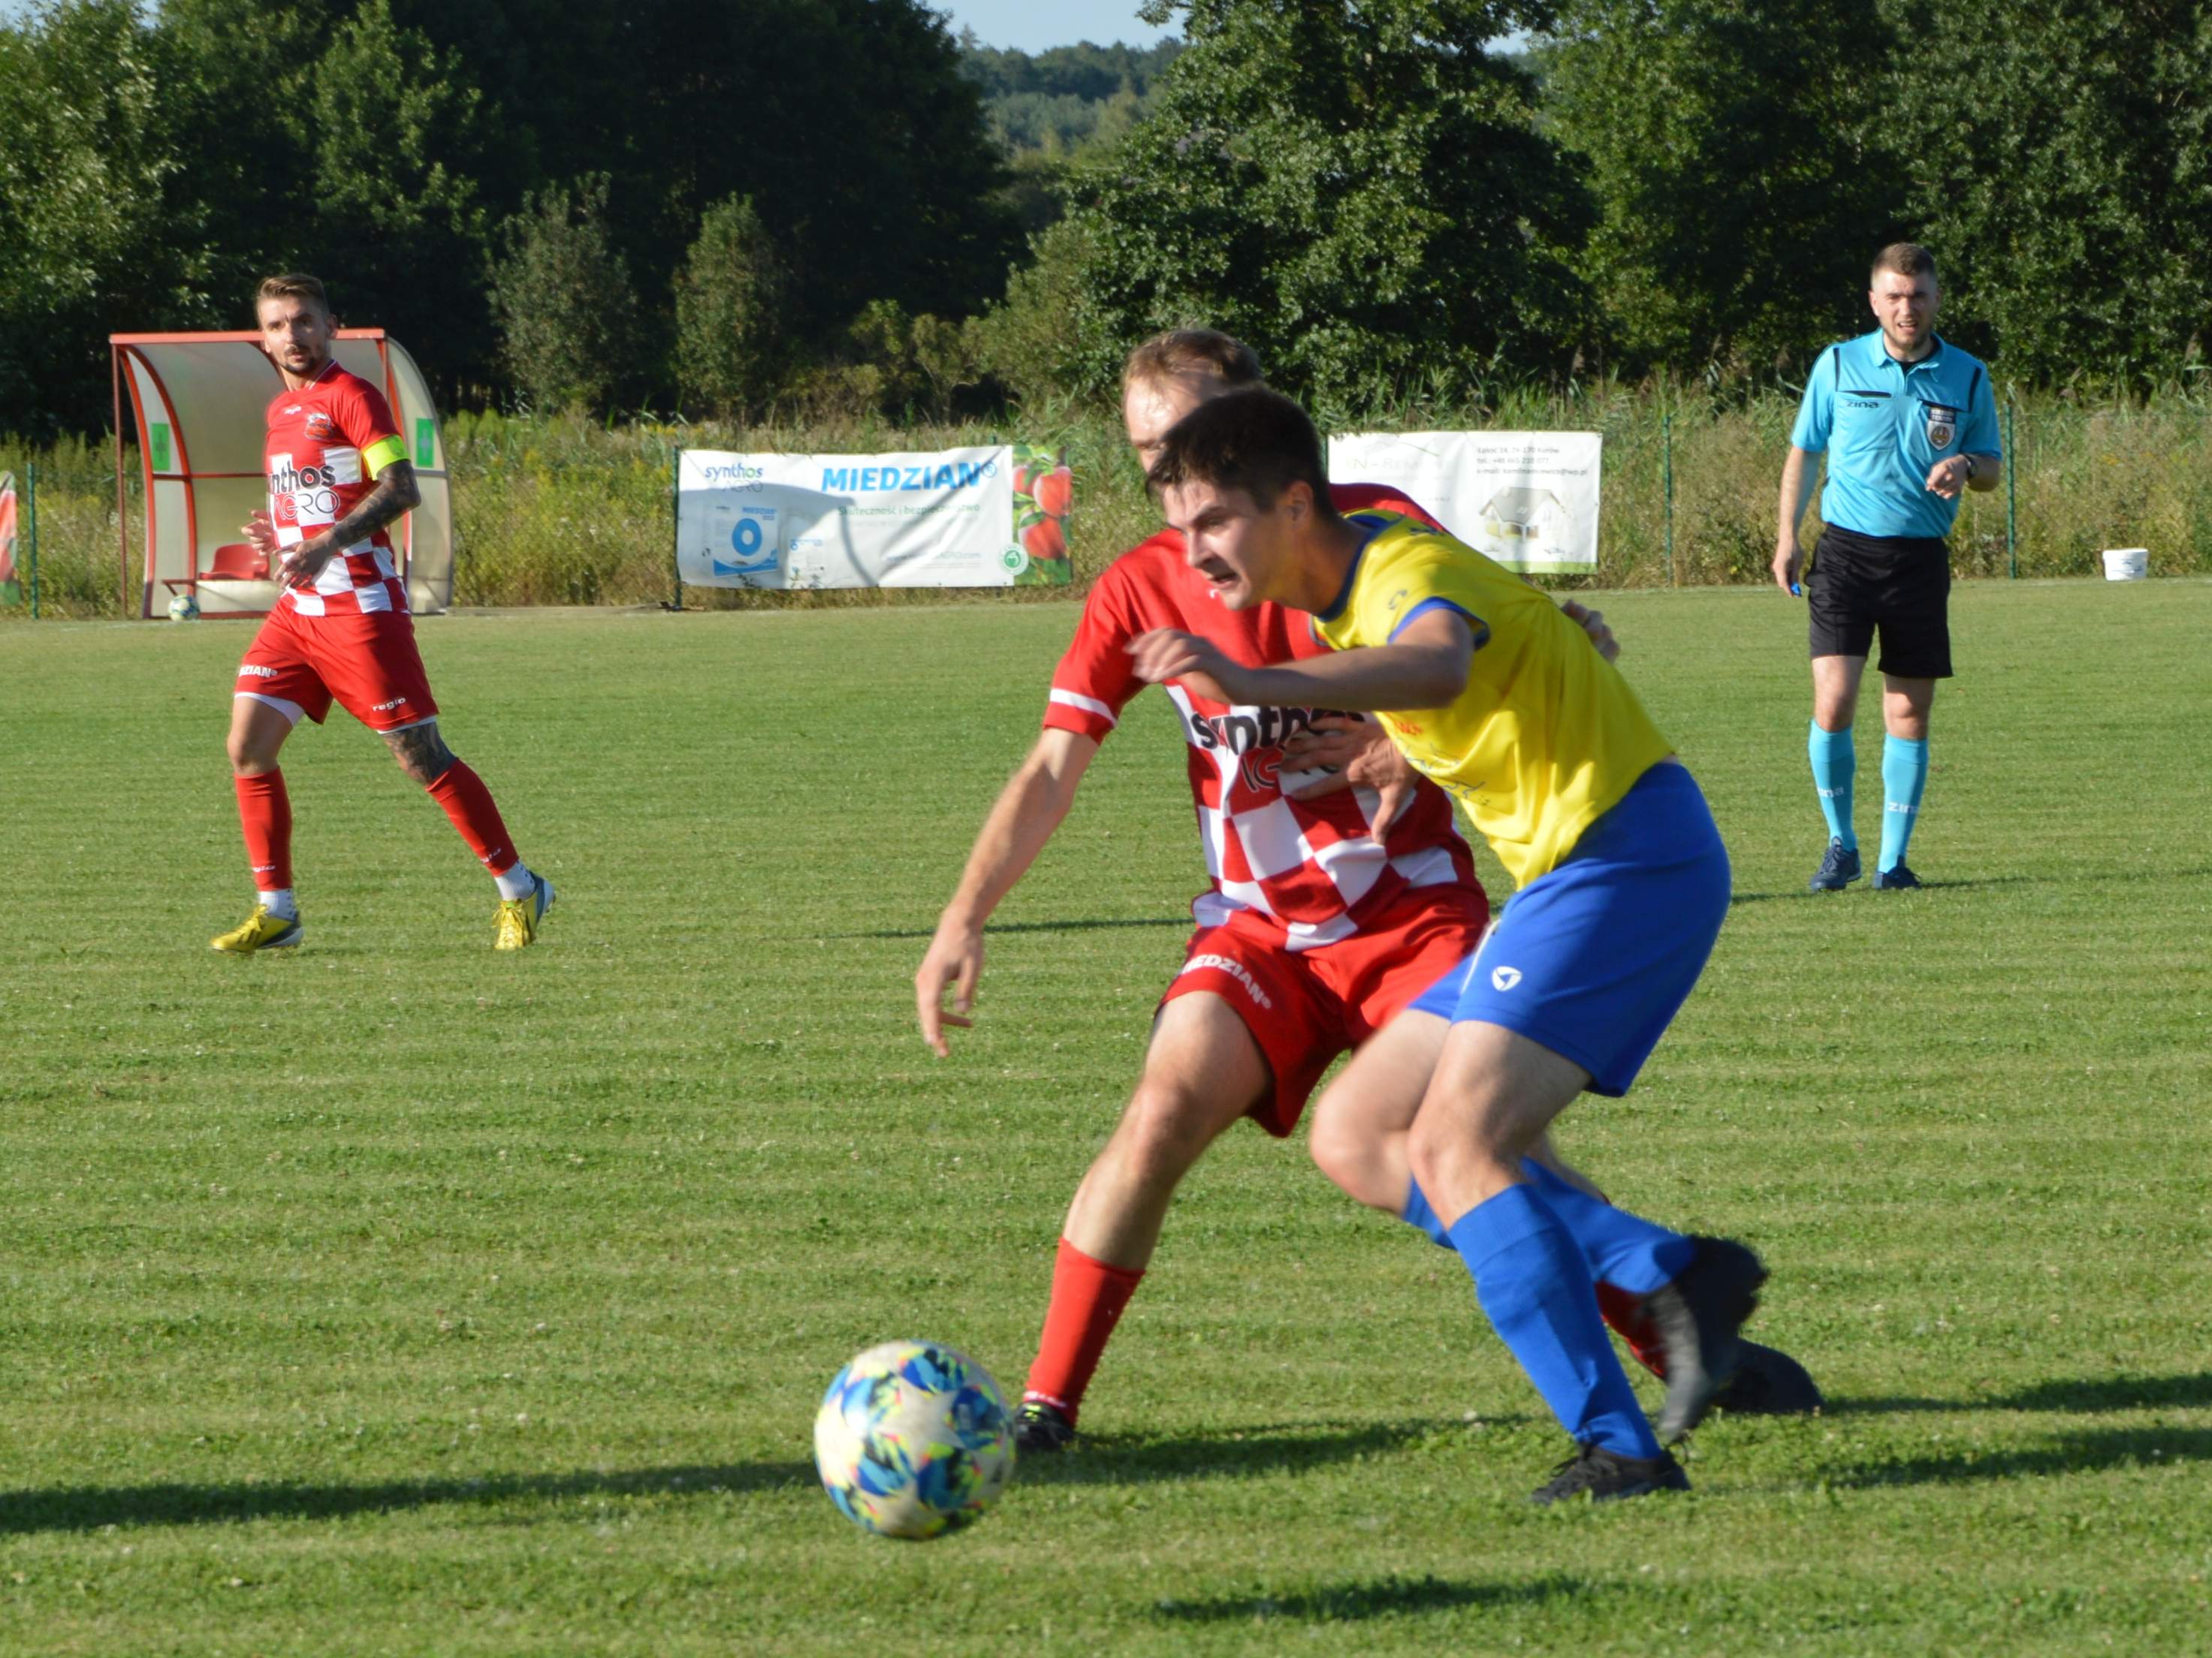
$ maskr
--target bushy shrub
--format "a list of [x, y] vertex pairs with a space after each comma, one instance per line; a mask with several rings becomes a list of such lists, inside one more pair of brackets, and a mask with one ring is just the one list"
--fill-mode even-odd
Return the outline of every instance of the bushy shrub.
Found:
[[604, 173], [586, 179], [573, 194], [556, 188], [530, 198], [524, 212], [507, 221], [501, 233], [502, 252], [493, 270], [495, 307], [502, 329], [506, 364], [529, 406], [549, 412], [574, 409], [605, 410], [635, 369], [641, 345], [635, 298], [626, 268], [607, 238], [608, 179]]
[[749, 197], [734, 197], [711, 208], [675, 282], [678, 381], [686, 408], [718, 417], [744, 417], [764, 409], [778, 392], [787, 369], [787, 272], [772, 238]]

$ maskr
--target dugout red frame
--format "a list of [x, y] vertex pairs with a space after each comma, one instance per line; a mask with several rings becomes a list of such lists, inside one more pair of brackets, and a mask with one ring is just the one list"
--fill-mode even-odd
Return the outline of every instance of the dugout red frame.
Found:
[[[269, 612], [281, 591], [275, 581], [210, 575], [215, 549], [239, 539], [239, 525], [266, 499], [264, 454], [265, 406], [283, 385], [254, 331], [111, 334], [110, 337], [118, 495], [119, 592], [124, 614], [151, 618], [169, 591], [191, 591], [204, 616], [260, 616]], [[342, 367], [380, 386], [392, 407], [422, 491], [423, 503], [394, 526], [393, 541], [410, 606], [420, 614], [450, 605], [453, 560], [450, 483], [437, 413], [424, 378], [409, 354], [380, 328], [336, 330], [332, 353]], [[126, 387], [139, 449], [145, 511], [134, 607], [131, 515], [125, 483], [123, 416]]]

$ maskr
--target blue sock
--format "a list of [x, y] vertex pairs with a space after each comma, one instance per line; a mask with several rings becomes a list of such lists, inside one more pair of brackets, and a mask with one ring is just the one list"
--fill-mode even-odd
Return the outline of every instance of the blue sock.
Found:
[[[1534, 1159], [1526, 1157], [1520, 1167], [1574, 1240], [1594, 1280], [1607, 1283], [1636, 1296], [1647, 1295], [1678, 1276], [1695, 1254], [1691, 1240], [1582, 1191]], [[1442, 1248], [1456, 1248], [1449, 1232], [1415, 1181], [1411, 1182], [1401, 1218]]]
[[1650, 1294], [1677, 1276], [1692, 1260], [1695, 1247], [1689, 1239], [1583, 1192], [1532, 1157], [1521, 1163], [1521, 1169], [1581, 1249], [1591, 1278], [1638, 1296]]
[[1409, 1179], [1409, 1193], [1400, 1216], [1403, 1220], [1420, 1231], [1432, 1242], [1446, 1248], [1455, 1248], [1449, 1233], [1428, 1202], [1417, 1181]]
[[1838, 839], [1846, 848], [1856, 850], [1857, 846], [1853, 825], [1853, 783], [1856, 764], [1852, 730], [1829, 732], [1813, 722], [1808, 738], [1808, 756], [1820, 805], [1832, 839]]
[[1924, 787], [1928, 768], [1928, 744], [1925, 740], [1911, 741], [1888, 735], [1885, 741], [1882, 769], [1886, 799], [1878, 871], [1889, 871], [1904, 861]]
[[1578, 1442], [1593, 1442], [1634, 1458], [1657, 1456], [1661, 1450], [1615, 1355], [1597, 1306], [1593, 1280], [1574, 1239], [1532, 1187], [1518, 1184], [1496, 1194], [1462, 1216], [1451, 1229], [1453, 1242], [1474, 1279], [1479, 1300], [1487, 1317], [1561, 1424]]

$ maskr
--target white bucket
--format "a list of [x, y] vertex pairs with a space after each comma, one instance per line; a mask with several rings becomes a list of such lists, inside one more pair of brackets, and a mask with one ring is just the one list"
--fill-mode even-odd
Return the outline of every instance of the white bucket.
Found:
[[2106, 580], [2115, 581], [2132, 581], [2146, 579], [2148, 566], [2148, 550], [2143, 548], [2106, 549], [2102, 556]]

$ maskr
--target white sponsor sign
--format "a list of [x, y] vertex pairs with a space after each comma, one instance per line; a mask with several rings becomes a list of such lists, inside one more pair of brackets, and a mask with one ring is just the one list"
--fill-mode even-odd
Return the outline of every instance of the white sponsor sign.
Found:
[[787, 589], [874, 586], [998, 586], [1016, 585], [1031, 568], [1031, 556], [1017, 535], [1013, 457], [1010, 446], [925, 452], [869, 455], [791, 455], [686, 451], [680, 457], [677, 525], [678, 574], [684, 585]]
[[1372, 483], [1396, 488], [1432, 513], [1452, 535], [1504, 565], [1535, 573], [1587, 573], [1597, 562], [1601, 434], [1577, 432], [1433, 432], [1339, 435], [1329, 440], [1329, 476], [1339, 483]]

